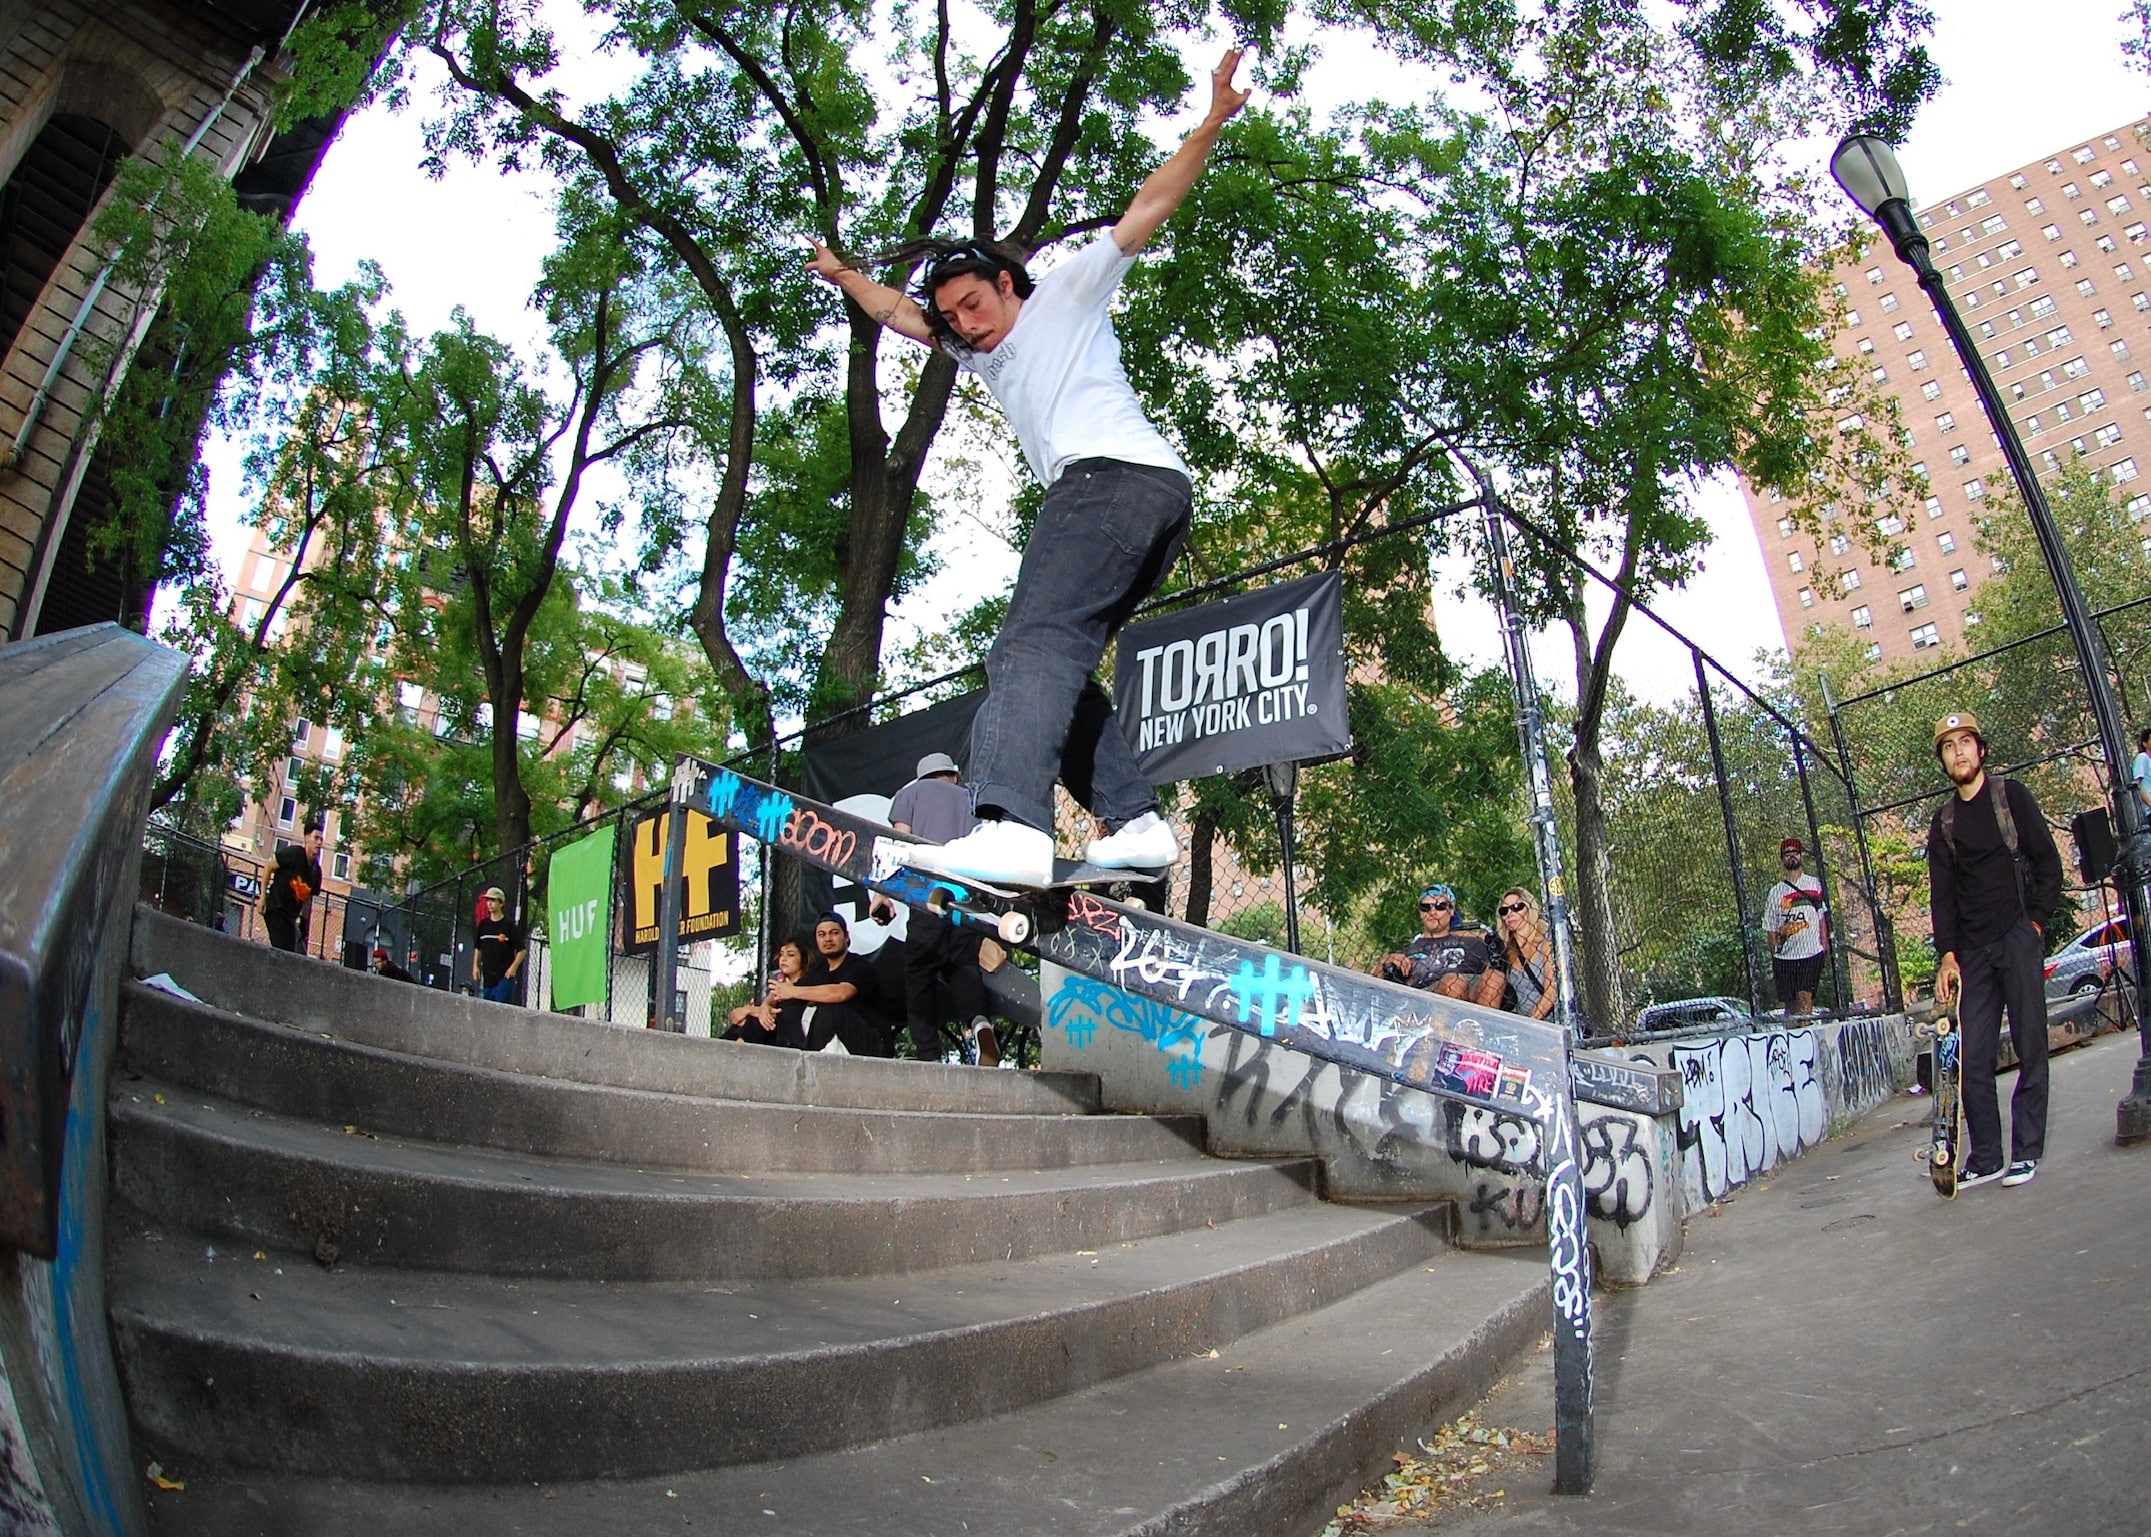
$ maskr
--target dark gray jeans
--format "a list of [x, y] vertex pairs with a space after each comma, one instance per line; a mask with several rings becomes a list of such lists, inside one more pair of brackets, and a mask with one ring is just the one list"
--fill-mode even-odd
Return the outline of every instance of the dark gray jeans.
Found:
[[1962, 1172], [1987, 1172], [2004, 1164], [1996, 1075], [2001, 1021], [2006, 1008], [2011, 1039], [2019, 1059], [2011, 1106], [2008, 1162], [2042, 1158], [2048, 1107], [2048, 1029], [2043, 987], [2043, 943], [2029, 921], [2021, 918], [2002, 939], [1959, 952], [1962, 993], [1959, 1003], [1962, 1058], [1961, 1096], [1971, 1144]]
[[1114, 828], [1157, 807], [1157, 798], [1116, 725], [1110, 700], [1091, 677], [1113, 635], [1168, 571], [1188, 531], [1192, 502], [1188, 479], [1176, 471], [1101, 458], [1073, 461], [1049, 489], [1026, 548], [1006, 620], [987, 662], [988, 695], [973, 722], [968, 765], [975, 806], [1050, 833], [1056, 776], [1079, 802]]

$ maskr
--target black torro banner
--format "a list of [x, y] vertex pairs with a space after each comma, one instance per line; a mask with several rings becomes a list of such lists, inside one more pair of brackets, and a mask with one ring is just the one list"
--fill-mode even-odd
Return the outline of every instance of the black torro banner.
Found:
[[1286, 762], [1327, 759], [1349, 751], [1340, 575], [1332, 571], [1126, 627], [1118, 639], [1114, 695], [1119, 726], [1147, 777], [1158, 784]]

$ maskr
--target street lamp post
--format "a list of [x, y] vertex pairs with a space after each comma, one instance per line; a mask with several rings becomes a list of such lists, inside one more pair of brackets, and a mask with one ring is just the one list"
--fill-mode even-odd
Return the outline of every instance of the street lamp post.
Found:
[[1832, 158], [1831, 173], [1852, 200], [1876, 221], [1930, 298], [1977, 392], [2015, 480], [2059, 598], [2064, 623], [2075, 646], [2108, 769], [2109, 799], [2121, 851], [2118, 869], [2129, 919], [2142, 1048], [2130, 1092], [2117, 1109], [2117, 1140], [2127, 1143], [2151, 1139], [2151, 1019], [2145, 1019], [2145, 1001], [2151, 992], [2151, 946], [2143, 942], [2146, 907], [2146, 821], [2130, 786], [2128, 741], [2097, 631], [2038, 479], [1980, 351], [1953, 302], [1911, 208], [1905, 178], [1890, 146], [1877, 137], [1857, 133], [1843, 140]]

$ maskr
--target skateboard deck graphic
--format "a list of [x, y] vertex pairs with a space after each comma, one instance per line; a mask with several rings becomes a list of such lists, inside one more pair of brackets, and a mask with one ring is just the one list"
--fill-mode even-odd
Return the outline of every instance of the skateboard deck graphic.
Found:
[[1934, 1113], [1927, 1159], [1930, 1176], [1937, 1193], [1946, 1199], [1955, 1199], [1963, 1161], [1966, 1153], [1961, 1092], [1961, 1036], [1951, 1015], [1941, 1014], [1933, 1021], [1933, 1075]]
[[706, 763], [696, 763], [693, 802], [720, 824], [909, 905], [937, 910], [997, 931], [1012, 916], [1025, 937], [1010, 942], [1119, 992], [1153, 1000], [1207, 1021], [1296, 1047], [1335, 1064], [1543, 1122], [1566, 1085], [1568, 1045], [1558, 1027], [1496, 1010], [1482, 1009], [1192, 925], [1101, 895], [1103, 885], [1142, 881], [1148, 872], [1056, 867], [1056, 885], [1035, 891], [991, 888], [917, 867], [918, 846], [885, 826]]

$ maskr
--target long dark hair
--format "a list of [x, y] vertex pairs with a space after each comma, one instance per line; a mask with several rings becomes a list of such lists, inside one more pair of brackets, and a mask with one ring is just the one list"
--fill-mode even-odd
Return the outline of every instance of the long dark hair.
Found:
[[935, 343], [963, 351], [971, 350], [946, 322], [933, 297], [938, 288], [955, 278], [976, 275], [991, 286], [998, 286], [998, 274], [1009, 273], [1014, 294], [1020, 300], [1030, 297], [1036, 285], [1028, 273], [1020, 247], [1008, 242], [973, 239], [953, 240], [929, 237], [910, 241], [874, 258], [878, 263], [901, 265], [924, 262], [923, 273], [915, 293]]

